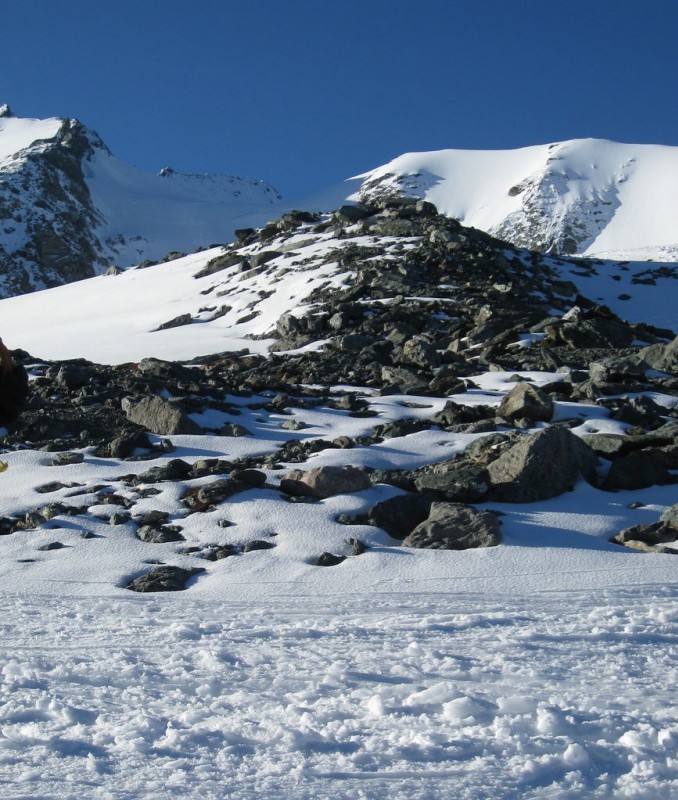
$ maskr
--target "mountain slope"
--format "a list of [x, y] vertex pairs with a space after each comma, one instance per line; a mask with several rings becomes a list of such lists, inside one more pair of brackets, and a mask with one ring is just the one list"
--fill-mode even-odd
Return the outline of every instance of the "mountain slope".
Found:
[[222, 176], [181, 175], [168, 168], [155, 177], [115, 159], [98, 135], [75, 120], [32, 120], [15, 118], [6, 105], [0, 108], [0, 296], [10, 296], [93, 276], [114, 265], [124, 268], [147, 259], [158, 260], [171, 251], [192, 251], [207, 244], [229, 240], [234, 227], [255, 222], [261, 224], [281, 197], [272, 187], [259, 180]]
[[[344, 183], [343, 197], [366, 202], [400, 194], [424, 198], [434, 203], [441, 212], [522, 247], [552, 253], [624, 258], [678, 260], [678, 151], [676, 147], [626, 144], [594, 139], [582, 139], [505, 151], [446, 150], [405, 154], [380, 167]], [[326, 194], [330, 205], [335, 204], [342, 187], [335, 187]], [[322, 195], [314, 200], [319, 208], [325, 203]]]

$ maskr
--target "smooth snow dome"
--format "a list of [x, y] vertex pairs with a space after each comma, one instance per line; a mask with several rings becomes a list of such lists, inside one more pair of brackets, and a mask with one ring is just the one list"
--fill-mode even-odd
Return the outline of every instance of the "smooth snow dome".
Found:
[[0, 168], [6, 160], [11, 159], [19, 152], [29, 147], [37, 141], [44, 139], [50, 139], [55, 136], [62, 124], [62, 119], [52, 118], [43, 120], [33, 119], [23, 119], [12, 117], [1, 117], [0, 122]]
[[[394, 176], [409, 179], [406, 190], [433, 202], [441, 212], [458, 219], [466, 225], [494, 233], [511, 215], [522, 211], [525, 192], [535, 191], [546, 181], [547, 187], [540, 201], [545, 212], [554, 220], [560, 219], [573, 204], [597, 202], [595, 225], [605, 224], [601, 231], [579, 251], [581, 255], [616, 254], [678, 245], [678, 148], [669, 146], [625, 144], [598, 139], [580, 139], [511, 150], [447, 150], [405, 154], [378, 168], [350, 180], [356, 190], [380, 180], [388, 186]], [[353, 191], [352, 198], [357, 199], [359, 191]]]

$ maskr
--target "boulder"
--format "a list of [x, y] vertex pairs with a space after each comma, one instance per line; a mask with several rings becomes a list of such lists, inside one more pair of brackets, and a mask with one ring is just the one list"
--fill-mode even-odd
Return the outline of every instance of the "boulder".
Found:
[[519, 382], [505, 395], [497, 410], [497, 415], [503, 419], [509, 420], [520, 419], [527, 419], [531, 421], [549, 421], [553, 418], [554, 405], [552, 399], [547, 393], [527, 382]]
[[500, 526], [496, 515], [490, 511], [480, 511], [470, 506], [454, 503], [436, 503], [432, 504], [429, 517], [417, 526], [403, 542], [403, 546], [417, 548], [455, 550], [496, 546], [501, 542]]
[[438, 499], [457, 502], [470, 503], [481, 501], [487, 493], [490, 483], [489, 476], [486, 468], [471, 461], [460, 461], [447, 463], [444, 470], [434, 469], [415, 478], [415, 486], [417, 491], [432, 495]]
[[495, 460], [489, 463], [487, 467], [491, 485], [487, 500], [514, 503], [527, 503], [554, 497], [572, 489], [581, 477], [591, 481], [595, 476], [597, 458], [592, 449], [566, 428], [552, 426], [531, 434], [522, 436]]
[[405, 538], [422, 522], [429, 516], [432, 503], [432, 499], [416, 494], [406, 494], [393, 497], [378, 503], [368, 511], [368, 523], [381, 528], [393, 537], [401, 540]]
[[362, 469], [351, 466], [338, 467], [334, 466], [324, 466], [305, 472], [301, 470], [293, 470], [283, 476], [280, 483], [281, 490], [289, 495], [322, 498], [326, 498], [333, 495], [357, 492], [370, 488], [371, 482], [367, 473]]
[[187, 581], [194, 576], [206, 570], [199, 568], [186, 569], [174, 566], [163, 565], [155, 568], [146, 574], [135, 579], [128, 583], [125, 588], [138, 592], [148, 592], [181, 591], [185, 589]]
[[678, 336], [670, 342], [666, 344], [654, 344], [640, 351], [641, 358], [653, 369], [663, 372], [674, 374], [678, 374]]
[[630, 453], [613, 461], [608, 474], [602, 487], [608, 490], [623, 490], [645, 488], [657, 484], [668, 484], [674, 482], [673, 477], [662, 462], [662, 453], [655, 448]]
[[202, 429], [179, 408], [174, 404], [158, 396], [144, 397], [142, 400], [129, 402], [126, 409], [127, 417], [130, 421], [141, 426], [155, 434], [161, 435], [184, 434], [202, 434]]

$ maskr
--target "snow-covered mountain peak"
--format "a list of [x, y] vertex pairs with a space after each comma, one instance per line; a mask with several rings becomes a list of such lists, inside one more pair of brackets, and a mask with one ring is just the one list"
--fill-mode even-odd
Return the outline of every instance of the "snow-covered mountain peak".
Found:
[[523, 247], [554, 253], [596, 255], [603, 252], [621, 257], [658, 248], [678, 260], [678, 223], [672, 210], [678, 206], [678, 148], [669, 146], [624, 144], [607, 140], [584, 138], [511, 150], [447, 150], [405, 154], [380, 167], [351, 179], [352, 198], [366, 202], [389, 195], [406, 194], [430, 200], [444, 213]]
[[167, 169], [159, 176], [144, 172], [115, 158], [98, 134], [75, 119], [24, 119], [14, 117], [5, 105], [0, 122], [0, 296], [15, 295], [92, 276], [114, 265], [126, 267], [148, 260], [158, 261], [170, 252], [189, 252], [216, 242], [230, 240], [234, 228], [263, 223], [270, 215], [270, 206], [281, 201], [279, 193], [271, 186], [257, 179], [212, 175], [184, 175]]

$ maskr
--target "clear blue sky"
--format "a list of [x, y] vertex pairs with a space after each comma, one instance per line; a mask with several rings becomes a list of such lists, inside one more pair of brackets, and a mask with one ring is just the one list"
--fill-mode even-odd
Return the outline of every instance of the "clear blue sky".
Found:
[[292, 198], [382, 164], [402, 152], [446, 148], [507, 148], [588, 136], [636, 142], [678, 145], [678, 0], [113, 0], [0, 0], [0, 102], [8, 102], [19, 117], [75, 116], [98, 131], [117, 157], [153, 172], [168, 164], [183, 172], [220, 172], [262, 177]]

